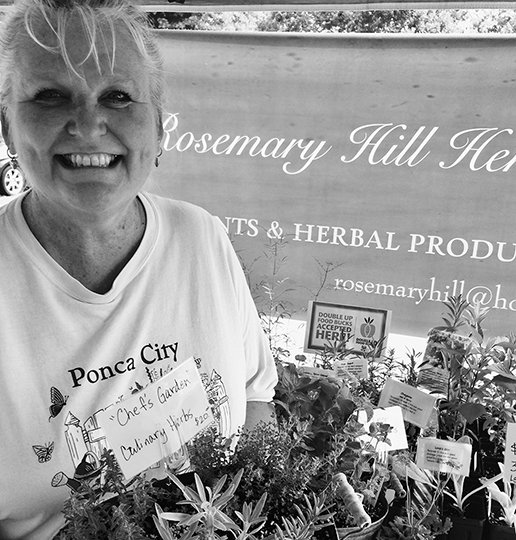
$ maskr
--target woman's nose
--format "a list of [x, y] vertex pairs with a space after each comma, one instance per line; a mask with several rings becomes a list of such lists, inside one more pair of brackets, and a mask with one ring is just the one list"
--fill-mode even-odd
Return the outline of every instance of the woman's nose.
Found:
[[66, 129], [69, 134], [75, 137], [79, 136], [85, 139], [91, 139], [100, 136], [105, 135], [107, 131], [106, 119], [97, 105], [92, 105], [84, 104], [76, 107], [75, 106], [74, 113], [68, 121], [66, 125]]

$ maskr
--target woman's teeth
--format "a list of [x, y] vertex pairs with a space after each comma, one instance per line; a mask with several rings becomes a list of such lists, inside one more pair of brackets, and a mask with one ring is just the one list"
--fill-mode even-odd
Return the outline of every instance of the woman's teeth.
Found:
[[98, 153], [94, 154], [66, 154], [61, 156], [67, 164], [73, 167], [79, 168], [80, 167], [108, 167], [117, 157], [117, 155], [104, 153]]

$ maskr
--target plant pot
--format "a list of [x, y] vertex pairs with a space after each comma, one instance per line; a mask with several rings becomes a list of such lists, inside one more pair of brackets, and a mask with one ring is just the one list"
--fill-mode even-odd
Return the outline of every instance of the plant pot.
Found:
[[503, 464], [504, 462], [504, 455], [496, 455], [490, 454], [492, 455], [486, 455], [482, 456], [483, 475], [488, 478], [491, 478], [499, 474], [500, 470], [500, 463]]
[[313, 538], [315, 540], [338, 540], [338, 533], [334, 523], [333, 523], [323, 528], [315, 531]]
[[516, 533], [514, 528], [507, 525], [495, 524], [489, 523], [487, 527], [487, 531], [486, 540], [516, 540]]
[[485, 519], [462, 518], [457, 517], [452, 519], [452, 527], [444, 538], [451, 540], [483, 540], [484, 537]]
[[345, 528], [337, 528], [337, 531], [339, 540], [370, 540], [375, 538], [383, 523], [387, 514], [387, 513], [379, 519], [368, 526], [362, 529], [357, 527]]

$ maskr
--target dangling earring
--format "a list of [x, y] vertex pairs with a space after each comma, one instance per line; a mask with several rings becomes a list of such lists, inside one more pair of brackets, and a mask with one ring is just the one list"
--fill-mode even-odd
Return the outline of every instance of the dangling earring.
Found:
[[17, 169], [19, 165], [18, 164], [18, 156], [16, 152], [12, 153], [8, 147], [7, 152], [7, 156], [9, 157], [11, 166], [13, 169]]
[[160, 146], [159, 152], [155, 158], [155, 163], [154, 161], [155, 167], [157, 167], [159, 166], [159, 159], [161, 156], [163, 152], [163, 150]]

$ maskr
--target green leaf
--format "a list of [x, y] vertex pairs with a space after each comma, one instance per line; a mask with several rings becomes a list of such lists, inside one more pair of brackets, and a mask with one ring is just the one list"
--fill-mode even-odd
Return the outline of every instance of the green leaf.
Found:
[[213, 495], [214, 497], [218, 495], [222, 490], [225, 483], [227, 479], [227, 475], [224, 475], [219, 479], [213, 489]]
[[208, 498], [207, 500], [205, 489], [203, 484], [202, 481], [197, 473], [194, 473], [194, 477], [197, 491], [200, 498], [202, 502], [207, 502]]
[[511, 391], [516, 391], [516, 378], [512, 376], [502, 375], [496, 375], [491, 381], [498, 386]]
[[489, 367], [491, 371], [503, 376], [504, 377], [511, 380], [516, 381], [516, 377], [507, 367], [500, 363], [490, 366]]
[[184, 513], [168, 512], [163, 512], [159, 514], [159, 517], [165, 520], [170, 521], [181, 521], [187, 519], [188, 519], [192, 516], [189, 514]]
[[183, 493], [188, 500], [184, 502], [189, 504], [192, 502], [201, 503], [202, 501], [199, 496], [194, 490], [189, 487], [184, 485], [176, 476], [172, 474], [170, 478]]
[[486, 409], [484, 405], [477, 403], [463, 403], [457, 408], [462, 415], [466, 419], [467, 423], [471, 423], [482, 416], [486, 413]]

